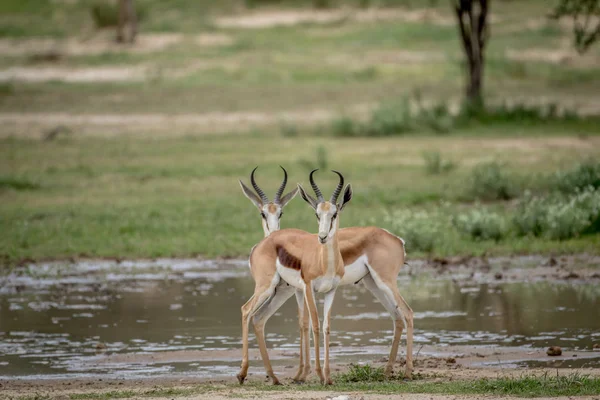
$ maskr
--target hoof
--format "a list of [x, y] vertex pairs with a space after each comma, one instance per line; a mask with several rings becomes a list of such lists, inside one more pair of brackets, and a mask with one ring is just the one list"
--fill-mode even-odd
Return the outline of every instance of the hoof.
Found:
[[243, 384], [245, 380], [245, 376], [242, 376], [240, 374], [236, 375], [236, 376], [240, 385], [242, 385]]
[[333, 383], [332, 379], [329, 379], [326, 381], [326, 385], [333, 385]]
[[294, 384], [300, 385], [305, 383], [305, 380], [303, 379], [298, 378], [294, 378], [292, 381], [293, 385]]
[[279, 381], [278, 379], [273, 379], [273, 383], [271, 383], [275, 386], [278, 386], [282, 385]]

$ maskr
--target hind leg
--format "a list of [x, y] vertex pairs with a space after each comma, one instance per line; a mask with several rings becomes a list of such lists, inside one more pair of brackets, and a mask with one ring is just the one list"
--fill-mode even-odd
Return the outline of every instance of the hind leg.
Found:
[[275, 375], [272, 368], [268, 354], [264, 334], [264, 327], [269, 318], [291, 297], [294, 292], [294, 289], [284, 283], [276, 288], [271, 298], [261, 307], [257, 311], [253, 317], [253, 321], [255, 332], [261, 355], [268, 376], [271, 378], [274, 385], [280, 384], [278, 379]]
[[250, 318], [254, 316], [259, 309], [268, 302], [275, 292], [274, 288], [278, 284], [279, 280], [278, 276], [275, 276], [271, 285], [266, 287], [259, 287], [255, 288], [255, 292], [248, 302], [247, 302], [241, 307], [242, 315], [242, 352], [243, 352], [241, 368], [237, 376], [239, 383], [242, 385], [246, 377], [249, 364], [248, 357], [248, 335]]
[[363, 278], [363, 282], [366, 288], [373, 294], [389, 313], [394, 323], [394, 334], [389, 357], [385, 370], [386, 376], [390, 376], [393, 370], [393, 366], [396, 360], [399, 344], [403, 329], [403, 323], [402, 316], [394, 301], [390, 301], [392, 296], [387, 295], [384, 289], [379, 287], [373, 278], [371, 274], [369, 274]]
[[311, 365], [310, 364], [310, 349], [309, 326], [308, 310], [305, 304], [303, 291], [297, 289], [295, 293], [298, 306], [298, 313], [300, 332], [300, 361], [297, 372], [293, 379], [294, 383], [303, 383], [310, 372]]

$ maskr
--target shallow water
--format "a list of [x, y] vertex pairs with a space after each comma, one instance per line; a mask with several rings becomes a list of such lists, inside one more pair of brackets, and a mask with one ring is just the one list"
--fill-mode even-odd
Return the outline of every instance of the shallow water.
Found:
[[[124, 262], [90, 261], [75, 265], [53, 264], [30, 266], [11, 274], [0, 286], [0, 377], [34, 376], [39, 377], [107, 375], [131, 377], [180, 373], [207, 376], [228, 375], [239, 362], [239, 352], [211, 360], [184, 356], [204, 351], [240, 349], [240, 307], [252, 294], [254, 285], [244, 261], [219, 262], [159, 260], [143, 262]], [[600, 286], [597, 282], [557, 281], [497, 281], [466, 274], [418, 275], [401, 275], [398, 281], [400, 291], [415, 312], [415, 349], [422, 344], [540, 347], [557, 344], [565, 349], [589, 349], [600, 340]], [[392, 335], [392, 324], [384, 309], [359, 283], [339, 290], [334, 304], [331, 336], [333, 357], [346, 360], [362, 360], [366, 354], [379, 355], [387, 354]], [[297, 352], [299, 344], [295, 302], [292, 297], [267, 324], [268, 347]], [[173, 357], [152, 362], [153, 356], [161, 352], [173, 352]], [[114, 355], [123, 355], [123, 359], [114, 361]], [[128, 357], [146, 355], [147, 359]], [[251, 348], [257, 345], [252, 336]]]

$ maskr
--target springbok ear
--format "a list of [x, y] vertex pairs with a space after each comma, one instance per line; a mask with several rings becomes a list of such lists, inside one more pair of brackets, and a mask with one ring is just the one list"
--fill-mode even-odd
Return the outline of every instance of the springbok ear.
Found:
[[352, 198], [353, 193], [352, 190], [351, 184], [348, 184], [345, 189], [342, 201], [339, 206], [340, 211], [342, 211], [346, 205]]
[[298, 188], [300, 192], [301, 196], [312, 208], [316, 210], [317, 208], [317, 201], [307, 193], [306, 192], [300, 184], [298, 184]]
[[261, 211], [263, 206], [262, 202], [258, 196], [254, 193], [246, 186], [244, 184], [240, 179], [239, 181], [240, 185], [245, 196]]
[[282, 197], [280, 201], [280, 205], [282, 208], [297, 195], [298, 191], [298, 190], [297, 186], [296, 188]]

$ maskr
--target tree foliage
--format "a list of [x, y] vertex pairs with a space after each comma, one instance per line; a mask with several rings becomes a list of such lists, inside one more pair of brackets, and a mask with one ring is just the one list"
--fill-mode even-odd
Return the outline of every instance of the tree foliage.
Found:
[[568, 17], [572, 18], [573, 22], [574, 44], [577, 51], [581, 54], [585, 53], [589, 48], [593, 44], [600, 38], [600, 0], [560, 0], [559, 4], [555, 7], [551, 15], [552, 18], [558, 19], [562, 17]]

